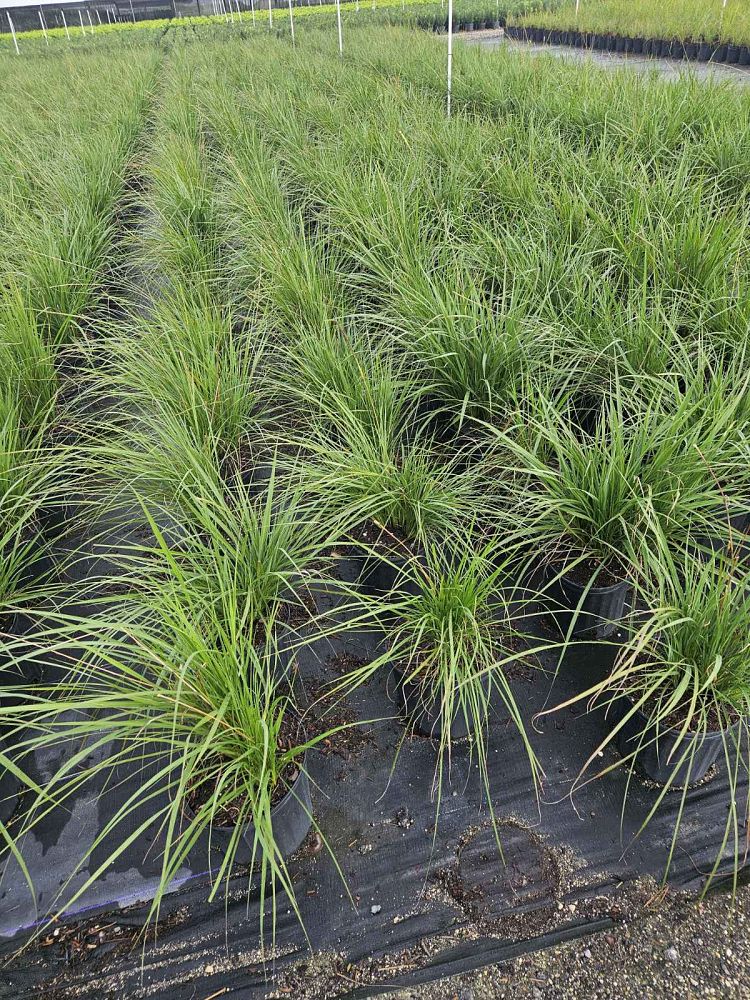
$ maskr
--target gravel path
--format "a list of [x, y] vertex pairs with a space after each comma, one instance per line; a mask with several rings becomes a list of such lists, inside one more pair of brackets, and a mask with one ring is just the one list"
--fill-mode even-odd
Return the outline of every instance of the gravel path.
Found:
[[626, 66], [636, 71], [645, 72], [656, 70], [667, 79], [677, 79], [682, 73], [692, 72], [700, 79], [712, 78], [733, 80], [744, 85], [750, 84], [750, 68], [724, 64], [711, 64], [694, 61], [654, 59], [622, 54], [589, 51], [563, 46], [528, 43], [507, 39], [502, 30], [484, 30], [470, 33], [460, 33], [455, 37], [469, 43], [493, 49], [505, 45], [523, 51], [546, 54], [581, 62], [588, 61], [610, 68]]
[[696, 904], [678, 896], [654, 906], [654, 910], [631, 925], [621, 924], [611, 931], [517, 959], [511, 963], [393, 994], [395, 1000], [720, 1000], [738, 1000], [750, 997], [750, 887], [739, 888], [733, 907], [729, 894], [716, 895]]

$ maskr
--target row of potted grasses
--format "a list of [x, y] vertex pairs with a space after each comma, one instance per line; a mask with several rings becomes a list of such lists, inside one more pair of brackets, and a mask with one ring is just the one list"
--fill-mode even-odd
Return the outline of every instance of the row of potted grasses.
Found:
[[690, 42], [741, 46], [750, 44], [750, 10], [742, 0], [665, 0], [657, 6], [647, 0], [582, 0], [578, 4], [573, 0], [566, 0], [528, 18], [511, 19], [511, 23], [518, 23], [569, 32], [581, 32], [587, 35], [625, 37], [645, 39], [675, 39], [685, 43]]
[[750, 65], [750, 45], [730, 42], [679, 40], [659, 37], [645, 38], [638, 36], [607, 34], [550, 28], [535, 27], [529, 24], [518, 26], [507, 26], [505, 35], [515, 40], [554, 45], [564, 45], [596, 51], [605, 51], [662, 58], [734, 64], [743, 66]]
[[[164, 750], [164, 763], [110, 820], [105, 834], [115, 840], [145, 799], [167, 836], [153, 914], [177, 871], [209, 829], [221, 830], [225, 851], [211, 888], [216, 894], [238, 858], [254, 860], [294, 898], [284, 860], [311, 820], [304, 757], [322, 737], [307, 732], [289, 651], [334, 632], [377, 622], [391, 637], [382, 654], [336, 681], [337, 694], [351, 692], [377, 671], [397, 667], [402, 708], [437, 740], [440, 762], [466, 730], [492, 806], [502, 801], [501, 777], [487, 767], [486, 730], [491, 701], [502, 702], [529, 762], [530, 796], [544, 777], [505, 667], [581, 640], [610, 643], [615, 625], [623, 635], [615, 668], [575, 695], [614, 704], [605, 742], [620, 741], [626, 763], [656, 750], [666, 788], [695, 778], [712, 748], [741, 763], [740, 725], [747, 714], [747, 571], [740, 543], [750, 499], [746, 447], [747, 351], [746, 155], [736, 141], [747, 107], [743, 95], [617, 78], [500, 55], [457, 51], [456, 106], [492, 114], [445, 119], [438, 85], [444, 50], [427, 37], [385, 30], [352, 32], [351, 58], [336, 60], [334, 38], [268, 39], [261, 50], [230, 39], [199, 47], [172, 42], [142, 162], [123, 207], [131, 212], [130, 254], [110, 266], [132, 281], [121, 312], [88, 343], [76, 337], [78, 398], [66, 420], [74, 435], [78, 484], [137, 539], [110, 545], [114, 565], [96, 614], [83, 619], [63, 604], [36, 641], [77, 653], [63, 683], [15, 687], [16, 703], [3, 711], [19, 769], [41, 749], [106, 738], [121, 749], [103, 762], [84, 767], [85, 748], [66, 760], [25, 815], [19, 837], [103, 772], [141, 760], [146, 743]], [[335, 572], [343, 544], [351, 545], [361, 580], [346, 585]], [[328, 616], [320, 596], [333, 588], [346, 613]], [[283, 834], [276, 818], [283, 802], [297, 807]], [[533, 639], [548, 608], [557, 629]], [[71, 707], [92, 718], [85, 727], [70, 722]], [[69, 513], [71, 525], [90, 518], [89, 506]]]
[[[262, 29], [283, 30], [288, 27], [290, 15], [286, 8], [272, 8], [270, 12], [259, 1], [256, 10], [156, 20], [122, 21], [92, 25], [71, 23], [66, 27], [53, 27], [17, 33], [19, 43], [33, 43], [36, 49], [47, 47], [48, 42], [64, 41], [77, 47], [83, 44], [121, 43], [132, 35], [141, 41], [159, 41], [167, 31], [205, 32], [206, 28], [238, 30]], [[427, 0], [348, 0], [340, 8], [344, 24], [402, 24], [437, 30], [447, 27], [447, 4]], [[458, 31], [503, 26], [507, 18], [542, 8], [541, 0], [457, 0], [454, 6], [454, 29]], [[311, 17], [315, 24], [336, 19], [337, 7], [332, 2], [307, 4], [295, 0], [292, 17], [303, 24]], [[11, 35], [3, 35], [1, 41], [5, 51], [12, 51], [14, 47]]]

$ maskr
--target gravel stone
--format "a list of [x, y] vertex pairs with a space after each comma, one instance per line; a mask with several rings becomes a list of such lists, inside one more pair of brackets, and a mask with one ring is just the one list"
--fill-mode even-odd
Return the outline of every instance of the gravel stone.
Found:
[[473, 1000], [743, 1000], [750, 995], [750, 887], [739, 888], [733, 905], [730, 894], [717, 894], [699, 902], [691, 902], [685, 895], [668, 893], [664, 900], [636, 915], [627, 913], [627, 927], [622, 919], [605, 932], [519, 957], [503, 965], [487, 967], [468, 974], [410, 988], [389, 995], [395, 1000], [458, 1000], [466, 987], [473, 989]]

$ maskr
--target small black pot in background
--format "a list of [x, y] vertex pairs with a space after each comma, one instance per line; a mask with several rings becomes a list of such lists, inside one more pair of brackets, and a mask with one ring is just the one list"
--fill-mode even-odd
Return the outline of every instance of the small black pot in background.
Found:
[[625, 51], [625, 45], [626, 39], [622, 36], [617, 36], [615, 43], [615, 51], [620, 54], [623, 54]]
[[731, 44], [726, 45], [726, 54], [725, 61], [730, 64], [736, 64], [739, 60], [739, 46]]
[[697, 60], [699, 46], [697, 42], [689, 41], [684, 44], [683, 50], [684, 52], [684, 58], [693, 61]]
[[636, 37], [632, 39], [632, 50], [633, 54], [642, 54], [643, 50], [644, 39], [641, 37]]
[[[725, 739], [731, 747], [739, 738], [739, 722], [722, 732], [690, 733], [681, 736], [679, 729], [656, 729], [642, 711], [636, 710], [617, 733], [617, 745], [620, 752], [626, 758], [635, 753], [634, 762], [638, 770], [646, 777], [657, 783], [664, 785], [668, 783], [680, 786], [701, 781], [720, 755]], [[619, 718], [623, 718], [632, 707], [632, 703], [623, 698]]]
[[716, 46], [712, 55], [710, 61], [715, 62], [722, 63], [726, 62], [727, 54], [727, 44]]
[[738, 64], [743, 66], [750, 65], [750, 46], [746, 45], [740, 46], [738, 57]]
[[588, 586], [563, 575], [557, 579], [559, 568], [548, 564], [545, 568], [545, 594], [549, 602], [551, 614], [562, 636], [589, 636], [593, 638], [606, 638], [614, 633], [625, 615], [627, 601], [630, 593], [630, 584], [625, 580], [606, 586]]
[[[442, 717], [439, 692], [427, 696], [424, 684], [417, 681], [407, 681], [407, 674], [400, 668], [394, 666], [389, 681], [389, 692], [402, 714], [410, 723], [417, 732], [424, 736], [438, 738], [442, 735]], [[452, 720], [450, 730], [450, 736], [452, 740], [462, 739], [475, 729], [475, 719], [468, 718], [459, 704]], [[489, 672], [481, 677], [482, 688], [489, 695], [491, 683]]]
[[706, 42], [700, 42], [698, 50], [698, 60], [706, 62], [710, 60], [715, 47]]

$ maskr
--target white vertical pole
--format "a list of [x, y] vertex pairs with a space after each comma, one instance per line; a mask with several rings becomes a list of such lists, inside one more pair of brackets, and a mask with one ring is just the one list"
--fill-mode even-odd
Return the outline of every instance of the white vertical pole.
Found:
[[101, 19], [98, 8], [95, 12], [96, 14], [99, 26], [103, 25]]
[[39, 14], [39, 18], [45, 40], [47, 46], [49, 46], [49, 41], [43, 16], [41, 8], [40, 7]]
[[255, 25], [255, 11], [254, 0], [251, 0], [251, 5], [252, 23], [254, 27]]
[[273, 23], [273, 18], [272, 13], [271, 0], [268, 0], [269, 27], [271, 27], [272, 29]]
[[107, 8], [107, 12], [108, 22], [110, 24], [112, 23], [111, 18], [111, 14], [109, 8]]
[[453, 0], [448, 0], [448, 53], [447, 76], [447, 117], [450, 118], [451, 114], [452, 80], [452, 61], [453, 39]]
[[67, 40], [70, 41], [70, 35], [66, 20], [64, 11], [61, 10], [62, 19], [65, 32]]
[[575, 10], [575, 14], [576, 20], [578, 17], [580, 0], [576, 0]]
[[82, 13], [81, 9], [79, 7], [79, 18], [81, 30], [82, 33], [85, 37], [85, 30], [83, 22]]
[[87, 14], [89, 22], [91, 28], [91, 32], [93, 35], [94, 31], [93, 23], [90, 11], [87, 7]]
[[228, 0], [227, 7], [228, 5], [229, 17], [230, 18], [232, 25], [234, 22], [234, 14], [231, 3], [231, 0]]
[[292, 0], [288, 0], [288, 5], [290, 21], [291, 37], [293, 47], [296, 47], [295, 33], [293, 13]]
[[135, 17], [134, 9], [132, 0], [130, 0], [130, 5], [132, 20], [135, 25], [136, 18]]
[[8, 20], [14, 44], [16, 53], [18, 55], [20, 55], [20, 52], [17, 40], [14, 26], [11, 18], [9, 12], [6, 11], [7, 20]]
[[336, 0], [337, 14], [337, 25], [338, 33], [339, 51], [340, 57], [343, 57], [343, 38], [342, 34], [341, 11], [340, 0]]

